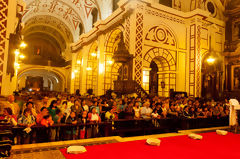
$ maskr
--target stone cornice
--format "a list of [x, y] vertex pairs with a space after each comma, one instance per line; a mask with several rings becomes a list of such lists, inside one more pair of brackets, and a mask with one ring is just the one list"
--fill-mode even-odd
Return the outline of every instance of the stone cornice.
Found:
[[136, 9], [137, 9], [137, 6], [142, 6], [143, 11], [145, 12], [148, 10], [152, 10], [153, 12], [157, 12], [163, 14], [168, 17], [170, 17], [166, 19], [172, 20], [176, 22], [179, 22], [184, 25], [187, 25], [188, 23], [185, 24], [185, 22], [197, 17], [205, 21], [210, 23], [214, 23], [219, 26], [224, 27], [225, 25], [224, 21], [218, 20], [219, 19], [209, 17], [209, 13], [205, 11], [198, 9], [195, 10], [190, 12], [184, 12], [173, 9], [160, 4], [150, 3], [144, 1], [138, 0], [132, 0], [130, 1], [126, 0], [122, 0], [118, 3], [120, 7], [117, 10], [113, 12], [111, 16], [110, 16], [104, 20], [99, 21], [95, 24], [93, 29], [87, 33], [81, 35], [78, 42], [71, 44], [71, 48], [73, 53], [77, 52], [82, 46], [87, 44], [91, 42], [93, 40], [97, 39], [98, 35], [105, 33], [106, 33], [106, 31], [112, 28], [125, 19], [123, 18], [129, 15]]

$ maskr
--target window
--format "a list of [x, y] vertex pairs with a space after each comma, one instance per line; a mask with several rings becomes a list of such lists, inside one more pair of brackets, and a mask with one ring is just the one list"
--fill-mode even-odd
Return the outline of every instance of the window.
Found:
[[83, 32], [84, 34], [84, 31], [82, 23], [80, 23], [79, 26], [79, 34], [80, 36]]
[[215, 7], [213, 3], [212, 2], [208, 2], [207, 4], [207, 8], [210, 13], [213, 14], [215, 13]]
[[94, 24], [98, 19], [98, 11], [95, 7], [92, 11], [92, 27]]
[[159, 0], [160, 5], [161, 4], [172, 8], [172, 0]]
[[41, 55], [41, 50], [42, 52], [41, 47], [42, 46], [34, 46], [33, 49], [34, 55]]
[[115, 11], [118, 7], [117, 2], [118, 4], [119, 0], [113, 0], [113, 11]]

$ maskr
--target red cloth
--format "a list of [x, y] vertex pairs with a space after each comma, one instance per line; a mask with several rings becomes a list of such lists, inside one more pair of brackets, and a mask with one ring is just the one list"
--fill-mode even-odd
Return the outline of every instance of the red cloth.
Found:
[[150, 146], [146, 144], [146, 140], [108, 144], [102, 145], [86, 146], [87, 152], [82, 154], [67, 154], [65, 149], [60, 150], [64, 156], [68, 159], [77, 159], [81, 158], [86, 159], [98, 159], [102, 158], [107, 159], [149, 159], [153, 158], [160, 159], [204, 159], [240, 159], [240, 153], [239, 149], [240, 143], [240, 135], [229, 133], [228, 135], [224, 136], [217, 135], [214, 131], [213, 133], [205, 133], [200, 135], [203, 135], [203, 140], [197, 140], [191, 139], [187, 136], [169, 137], [161, 138], [161, 146]]

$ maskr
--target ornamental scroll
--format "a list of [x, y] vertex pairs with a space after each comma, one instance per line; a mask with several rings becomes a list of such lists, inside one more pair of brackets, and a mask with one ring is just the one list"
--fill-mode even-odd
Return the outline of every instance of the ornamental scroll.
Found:
[[148, 43], [149, 42], [154, 43], [158, 43], [159, 46], [159, 42], [160, 43], [164, 45], [168, 45], [174, 47], [176, 47], [176, 40], [173, 34], [168, 28], [163, 25], [159, 25], [161, 26], [155, 26], [149, 29], [145, 37], [145, 41]]

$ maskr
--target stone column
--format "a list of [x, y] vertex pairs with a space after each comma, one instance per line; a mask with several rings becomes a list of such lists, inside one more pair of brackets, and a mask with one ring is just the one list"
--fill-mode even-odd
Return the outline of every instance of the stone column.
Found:
[[104, 90], [104, 81], [105, 67], [104, 52], [105, 34], [101, 34], [98, 38], [98, 54], [97, 52], [98, 56], [98, 69], [97, 86], [97, 96], [100, 96], [104, 94], [105, 93]]
[[1, 27], [0, 32], [0, 89], [1, 95], [6, 95], [10, 94], [14, 91], [12, 87], [13, 86], [17, 87], [16, 86], [16, 79], [15, 81], [14, 79], [15, 83], [11, 82], [10, 77], [11, 76], [7, 74], [8, 53], [9, 45], [9, 41], [8, 41], [10, 33], [13, 33], [15, 29], [16, 15], [16, 10], [17, 2], [13, 0], [1, 0], [0, 3], [0, 29]]

